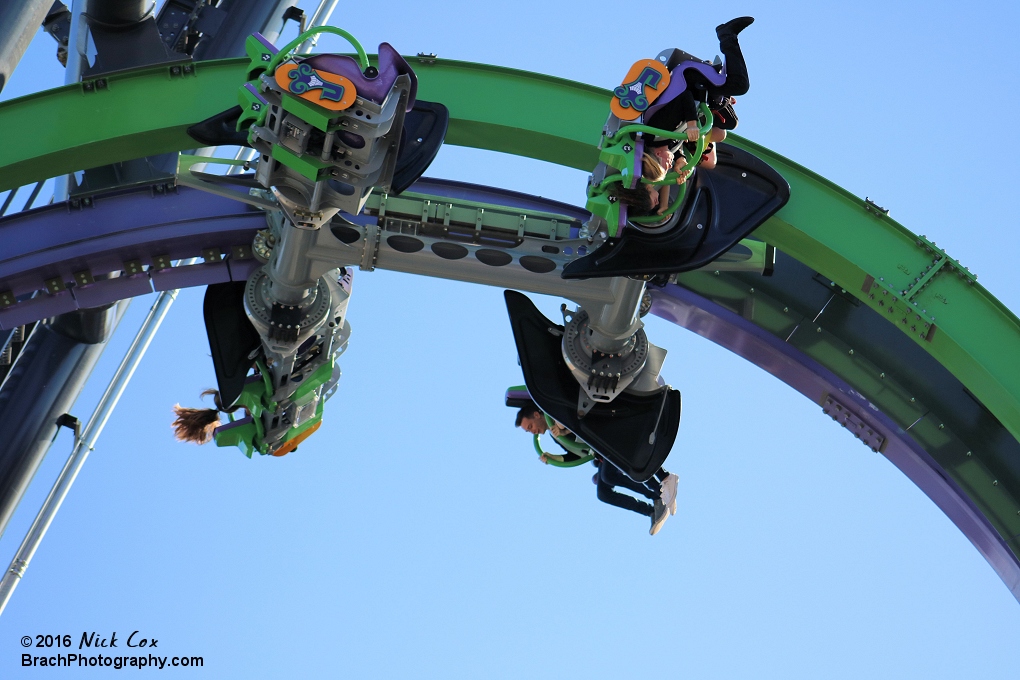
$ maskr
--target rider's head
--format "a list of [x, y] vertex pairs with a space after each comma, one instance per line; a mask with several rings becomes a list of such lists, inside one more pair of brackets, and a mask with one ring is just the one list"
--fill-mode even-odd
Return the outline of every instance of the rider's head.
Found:
[[533, 404], [522, 407], [519, 411], [516, 418], [515, 426], [519, 427], [532, 434], [542, 434], [546, 432], [548, 428], [546, 424], [544, 414]]
[[614, 183], [609, 186], [609, 194], [628, 207], [628, 215], [632, 217], [649, 215], [653, 213], [658, 203], [658, 194], [653, 190], [653, 186], [640, 184], [634, 189], [626, 188], [620, 183]]
[[[662, 180], [672, 167], [673, 155], [666, 147], [653, 147], [652, 153], [644, 153], [642, 160], [642, 175], [643, 179], [657, 182]], [[645, 184], [644, 188], [649, 197], [650, 206], [646, 214], [652, 214], [659, 206], [661, 194], [659, 186]]]
[[666, 147], [654, 147], [652, 153], [644, 153], [642, 159], [642, 177], [647, 180], [656, 181], [662, 180], [671, 166], [671, 161], [672, 155]]
[[[674, 155], [667, 145], [649, 147], [649, 154], [657, 161], [659, 166], [663, 170], [663, 174], [673, 167], [674, 159]], [[643, 176], [650, 179], [654, 179], [654, 168], [650, 168], [651, 172], [645, 171], [643, 158]]]
[[[659, 199], [658, 187], [648, 184], [639, 184], [633, 189], [627, 188], [620, 181], [609, 185], [609, 194], [627, 206], [629, 216], [643, 216], [652, 214], [658, 205]], [[666, 171], [655, 156], [649, 153], [644, 153], [642, 159], [642, 178], [654, 181], [659, 181], [665, 176]]]

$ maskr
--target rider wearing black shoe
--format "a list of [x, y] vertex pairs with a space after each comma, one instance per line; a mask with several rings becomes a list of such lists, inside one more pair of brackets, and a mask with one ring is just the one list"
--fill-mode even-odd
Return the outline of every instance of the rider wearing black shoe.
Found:
[[[738, 34], [755, 20], [751, 17], [740, 17], [720, 25], [716, 29], [721, 51], [726, 59], [726, 81], [718, 86], [711, 83], [697, 69], [687, 69], [684, 74], [687, 84], [686, 90], [654, 112], [644, 123], [663, 130], [675, 130], [687, 122], [688, 141], [697, 141], [697, 107], [699, 102], [707, 103], [718, 119], [713, 130], [719, 129], [721, 135], [716, 134], [712, 141], [720, 141], [726, 130], [736, 127], [736, 117], [733, 111], [731, 97], [745, 94], [750, 89], [746, 65], [738, 41]], [[669, 140], [660, 140], [646, 145], [651, 146], [668, 144]]]

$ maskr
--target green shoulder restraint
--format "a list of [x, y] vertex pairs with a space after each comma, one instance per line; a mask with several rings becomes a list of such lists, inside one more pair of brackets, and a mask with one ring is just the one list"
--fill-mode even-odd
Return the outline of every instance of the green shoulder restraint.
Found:
[[[618, 230], [619, 204], [608, 195], [608, 186], [616, 182], [627, 183], [631, 180], [631, 171], [636, 166], [634, 134], [641, 133], [679, 141], [686, 138], [686, 132], [668, 131], [641, 124], [631, 124], [621, 128], [614, 134], [603, 141], [599, 160], [620, 172], [606, 176], [600, 184], [588, 187], [586, 209], [607, 221], [609, 237], [616, 237]], [[699, 163], [706, 144], [706, 138], [714, 125], [714, 117], [706, 103], [700, 103], [700, 115], [699, 136], [695, 152], [688, 156], [686, 151], [682, 151], [687, 162], [682, 169], [688, 173]], [[684, 202], [688, 185], [684, 183], [671, 205], [661, 214], [627, 218], [633, 224], [652, 224], [660, 222], [672, 215]], [[661, 181], [653, 181], [640, 178], [640, 184], [658, 186], [675, 183], [680, 174], [670, 169]]]
[[[558, 461], [550, 457], [557, 454], [550, 454], [542, 450], [538, 435], [534, 435], [534, 446], [536, 451], [540, 456], [545, 455], [549, 464], [557, 467], [566, 468], [579, 466], [593, 460], [594, 456], [590, 453], [590, 449], [585, 445], [577, 441], [570, 437], [562, 437], [553, 435], [556, 440], [570, 452], [582, 457], [575, 461], [567, 462]], [[548, 427], [551, 429], [556, 422], [547, 415], [543, 413]]]
[[[714, 123], [714, 118], [706, 103], [702, 103], [700, 107], [702, 116], [704, 122], [699, 129], [699, 135], [694, 153], [688, 157], [685, 150], [680, 150], [688, 160], [682, 170], [689, 173], [700, 161], [706, 145], [706, 137], [710, 132]], [[687, 193], [688, 183], [685, 182], [681, 187], [676, 198], [666, 210], [657, 215], [640, 216], [628, 219], [635, 224], [649, 224], [661, 221], [675, 212], [682, 205]], [[675, 183], [679, 175], [676, 171], [670, 170], [661, 181], [652, 181], [641, 178], [640, 183], [656, 186]], [[679, 139], [679, 133], [664, 135], [660, 132], [654, 133], [654, 128], [650, 130], [642, 130], [674, 139]], [[627, 126], [631, 128], [646, 126]]]

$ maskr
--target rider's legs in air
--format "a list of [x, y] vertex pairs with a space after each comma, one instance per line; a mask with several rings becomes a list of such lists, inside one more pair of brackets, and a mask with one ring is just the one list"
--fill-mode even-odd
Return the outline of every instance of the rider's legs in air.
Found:
[[[732, 102], [728, 98], [745, 94], [749, 89], [749, 79], [746, 65], [738, 40], [738, 34], [753, 22], [752, 17], [739, 17], [718, 26], [716, 30], [720, 43], [720, 50], [726, 58], [726, 80], [721, 86], [714, 86], [704, 80], [696, 71], [688, 70], [692, 86], [698, 83], [708, 102], [714, 109], [723, 101], [732, 108]], [[685, 113], [684, 97], [677, 97], [660, 108], [646, 123], [650, 126], [665, 130], [675, 130], [688, 121], [689, 113]], [[721, 141], [725, 136], [725, 130], [734, 128], [737, 121], [733, 120], [726, 123], [717, 120], [717, 125], [724, 124], [717, 134], [714, 127], [712, 132], [717, 137], [709, 141]]]
[[720, 42], [720, 50], [726, 58], [726, 81], [720, 87], [713, 87], [709, 89], [709, 95], [721, 97], [744, 95], [749, 89], [749, 80], [746, 65], [738, 41], [738, 34], [753, 22], [753, 17], [739, 17], [716, 27], [717, 36]]
[[[599, 470], [595, 478], [598, 499], [605, 503], [641, 514], [651, 519], [651, 535], [656, 534], [670, 514], [675, 514], [676, 499], [676, 475], [671, 475], [660, 468], [652, 478], [643, 483], [633, 481], [610, 463], [596, 456]], [[615, 487], [622, 487], [653, 501], [652, 505], [628, 495], [617, 492]], [[671, 497], [665, 499], [664, 492], [671, 492]]]
[[[650, 517], [652, 521], [651, 534], [657, 533], [668, 516], [676, 513], [677, 476], [659, 468], [650, 479], [643, 483], [632, 480], [610, 463], [597, 456], [593, 462], [599, 469], [594, 479], [597, 486], [597, 497], [603, 502]], [[540, 435], [550, 431], [543, 413], [533, 404], [521, 408], [517, 415], [515, 425], [534, 435]], [[615, 487], [625, 488], [653, 501], [654, 505], [639, 500], [631, 496], [615, 491]], [[566, 436], [573, 437], [572, 433], [558, 423], [553, 426], [561, 431], [552, 432], [557, 436]], [[577, 458], [576, 454], [567, 452], [568, 457]], [[551, 454], [544, 454], [541, 462], [549, 462], [544, 458]]]

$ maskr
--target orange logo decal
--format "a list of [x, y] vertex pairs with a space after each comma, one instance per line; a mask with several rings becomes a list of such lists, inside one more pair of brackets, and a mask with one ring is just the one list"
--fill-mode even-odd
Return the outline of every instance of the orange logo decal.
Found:
[[355, 101], [357, 94], [354, 83], [345, 77], [331, 73], [314, 69], [306, 63], [299, 64], [292, 61], [287, 61], [278, 67], [274, 75], [277, 84], [285, 91], [295, 95], [309, 102], [333, 111], [340, 111], [349, 108]]
[[637, 62], [630, 68], [622, 84], [615, 89], [611, 105], [611, 112], [622, 120], [636, 120], [668, 87], [671, 75], [664, 65], [654, 59], [645, 59]]

